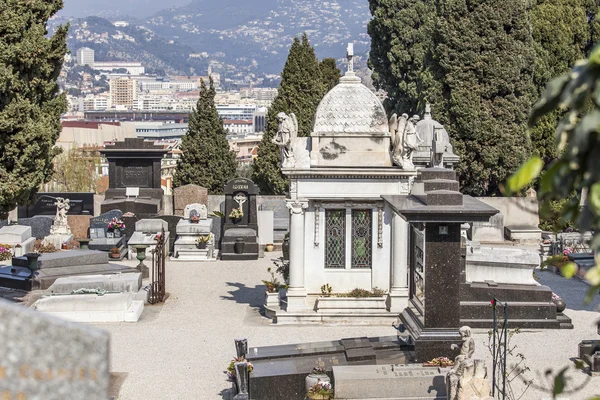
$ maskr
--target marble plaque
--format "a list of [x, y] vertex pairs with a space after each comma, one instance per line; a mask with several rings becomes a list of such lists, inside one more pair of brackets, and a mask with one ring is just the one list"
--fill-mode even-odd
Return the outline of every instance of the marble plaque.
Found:
[[425, 244], [425, 238], [424, 231], [419, 229], [413, 225], [412, 228], [412, 265], [411, 269], [413, 270], [413, 290], [412, 295], [422, 307], [422, 311], [424, 311], [425, 301]]

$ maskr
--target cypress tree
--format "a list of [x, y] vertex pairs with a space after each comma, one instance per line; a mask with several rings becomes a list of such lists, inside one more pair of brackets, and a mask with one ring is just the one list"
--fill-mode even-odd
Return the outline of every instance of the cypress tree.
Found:
[[215, 91], [211, 77], [209, 87], [202, 81], [198, 100], [195, 110], [190, 114], [188, 132], [183, 137], [181, 143], [182, 157], [177, 166], [173, 182], [175, 187], [190, 184], [196, 184], [207, 188], [210, 194], [222, 194], [225, 184], [236, 175], [237, 164], [234, 152], [230, 150], [223, 124], [219, 116], [214, 101]]
[[324, 94], [324, 87], [317, 57], [305, 33], [300, 39], [294, 38], [282, 75], [282, 80], [278, 90], [278, 94], [267, 113], [266, 128], [258, 150], [258, 156], [253, 165], [253, 180], [259, 187], [261, 194], [285, 194], [287, 190], [287, 179], [283, 176], [279, 167], [280, 159], [280, 149], [271, 142], [278, 129], [278, 123], [276, 116], [279, 112], [294, 113], [298, 119], [299, 128], [298, 136], [309, 136], [311, 132], [314, 114], [318, 105]]
[[369, 66], [373, 71], [372, 77], [374, 86], [387, 92], [389, 96], [383, 104], [389, 112], [407, 113], [411, 115], [424, 108], [425, 102], [432, 102], [435, 116], [437, 113], [439, 90], [429, 66], [433, 44], [433, 31], [436, 20], [435, 0], [369, 0], [369, 8], [373, 17], [368, 24], [368, 32], [371, 37], [371, 48], [369, 58]]
[[444, 108], [447, 114], [443, 121], [453, 140], [455, 151], [462, 158], [458, 168], [463, 192], [474, 195], [493, 195], [498, 193], [505, 179], [521, 165], [530, 149], [526, 128], [527, 117], [535, 96], [533, 78], [535, 55], [530, 26], [530, 3], [526, 0], [449, 0], [441, 4], [439, 17], [434, 38], [436, 45], [435, 64], [433, 68], [443, 85]]
[[63, 5], [62, 0], [4, 0], [0, 6], [0, 96], [0, 216], [5, 217], [8, 212], [19, 204], [23, 204], [32, 199], [40, 186], [51, 179], [53, 172], [52, 159], [61, 152], [54, 145], [61, 131], [60, 115], [68, 110], [65, 95], [60, 95], [57, 81], [67, 49], [66, 42], [68, 26], [59, 26], [52, 36], [48, 36], [46, 25], [50, 17], [60, 10]]
[[341, 76], [341, 71], [337, 68], [335, 58], [324, 58], [319, 64], [319, 68], [321, 73], [323, 85], [324, 85], [324, 93], [328, 92], [339, 83], [339, 80]]

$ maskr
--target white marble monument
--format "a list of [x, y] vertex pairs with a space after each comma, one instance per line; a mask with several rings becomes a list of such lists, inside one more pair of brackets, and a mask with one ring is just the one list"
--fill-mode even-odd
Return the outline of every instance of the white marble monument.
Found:
[[216, 259], [215, 241], [214, 236], [211, 232], [213, 223], [213, 220], [208, 218], [206, 205], [195, 203], [186, 205], [184, 212], [184, 219], [179, 221], [176, 228], [177, 238], [174, 245], [174, 250], [172, 260], [210, 261]]
[[56, 249], [61, 249], [63, 243], [66, 243], [72, 240], [74, 236], [69, 228], [67, 218], [67, 214], [70, 208], [70, 200], [58, 197], [55, 204], [57, 206], [57, 210], [53, 224], [50, 231], [50, 235], [44, 238], [45, 242], [53, 244]]
[[148, 246], [145, 251], [147, 257], [151, 257], [151, 253], [156, 247], [156, 236], [160, 234], [164, 228], [165, 239], [164, 242], [169, 244], [169, 233], [167, 221], [160, 219], [141, 219], [135, 223], [135, 231], [128, 242], [128, 257], [130, 261], [136, 259], [137, 253], [136, 246], [140, 245], [144, 245]]
[[14, 225], [10, 225], [0, 228], [0, 243], [10, 245], [13, 251], [13, 256], [17, 257], [22, 256], [32, 250], [35, 239], [32, 235], [32, 229], [30, 226]]

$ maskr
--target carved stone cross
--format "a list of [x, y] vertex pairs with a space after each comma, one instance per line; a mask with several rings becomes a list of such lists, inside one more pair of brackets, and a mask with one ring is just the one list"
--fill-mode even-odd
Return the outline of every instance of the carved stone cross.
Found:
[[239, 193], [235, 195], [234, 200], [238, 203], [239, 207], [239, 209], [242, 209], [242, 205], [247, 201], [247, 199], [246, 195], [242, 193]]

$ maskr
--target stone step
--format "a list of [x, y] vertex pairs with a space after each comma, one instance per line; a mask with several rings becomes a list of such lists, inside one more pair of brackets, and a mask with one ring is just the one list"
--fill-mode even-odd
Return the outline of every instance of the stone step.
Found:
[[434, 179], [423, 182], [424, 186], [424, 191], [427, 192], [431, 191], [440, 190], [459, 191], [459, 182], [455, 180], [445, 179]]
[[552, 298], [552, 291], [548, 286], [498, 284], [495, 286], [491, 286], [487, 283], [473, 282], [475, 283], [465, 283], [461, 284], [460, 293], [460, 301], [477, 301], [489, 303], [494, 297], [501, 301], [508, 299], [515, 301], [544, 302], [549, 302]]
[[421, 169], [420, 172], [421, 181], [425, 182], [426, 181], [436, 179], [441, 179], [456, 180], [456, 172], [453, 170], [442, 168], [428, 168], [424, 169]]
[[435, 205], [446, 206], [463, 206], [463, 196], [460, 192], [448, 190], [434, 190], [426, 193], [426, 204], [429, 206]]
[[[507, 324], [509, 329], [513, 329], [517, 328], [524, 329], [573, 329], [573, 325], [569, 323], [564, 323], [557, 319], [552, 319], [548, 320], [542, 319], [512, 319], [508, 318]], [[492, 318], [486, 319], [466, 319], [460, 318], [460, 325], [466, 325], [472, 328], [490, 329], [493, 325], [493, 321]]]
[[[553, 302], [508, 302], [508, 315], [510, 320], [517, 319], [521, 319], [526, 320], [530, 319], [535, 320], [539, 319], [548, 320], [556, 320], [557, 313], [556, 306]], [[490, 302], [469, 302], [461, 301], [460, 306], [460, 313], [461, 319], [478, 319], [487, 318], [492, 319], [492, 311], [490, 306]], [[503, 307], [497, 307], [499, 317], [501, 317], [503, 312]]]

